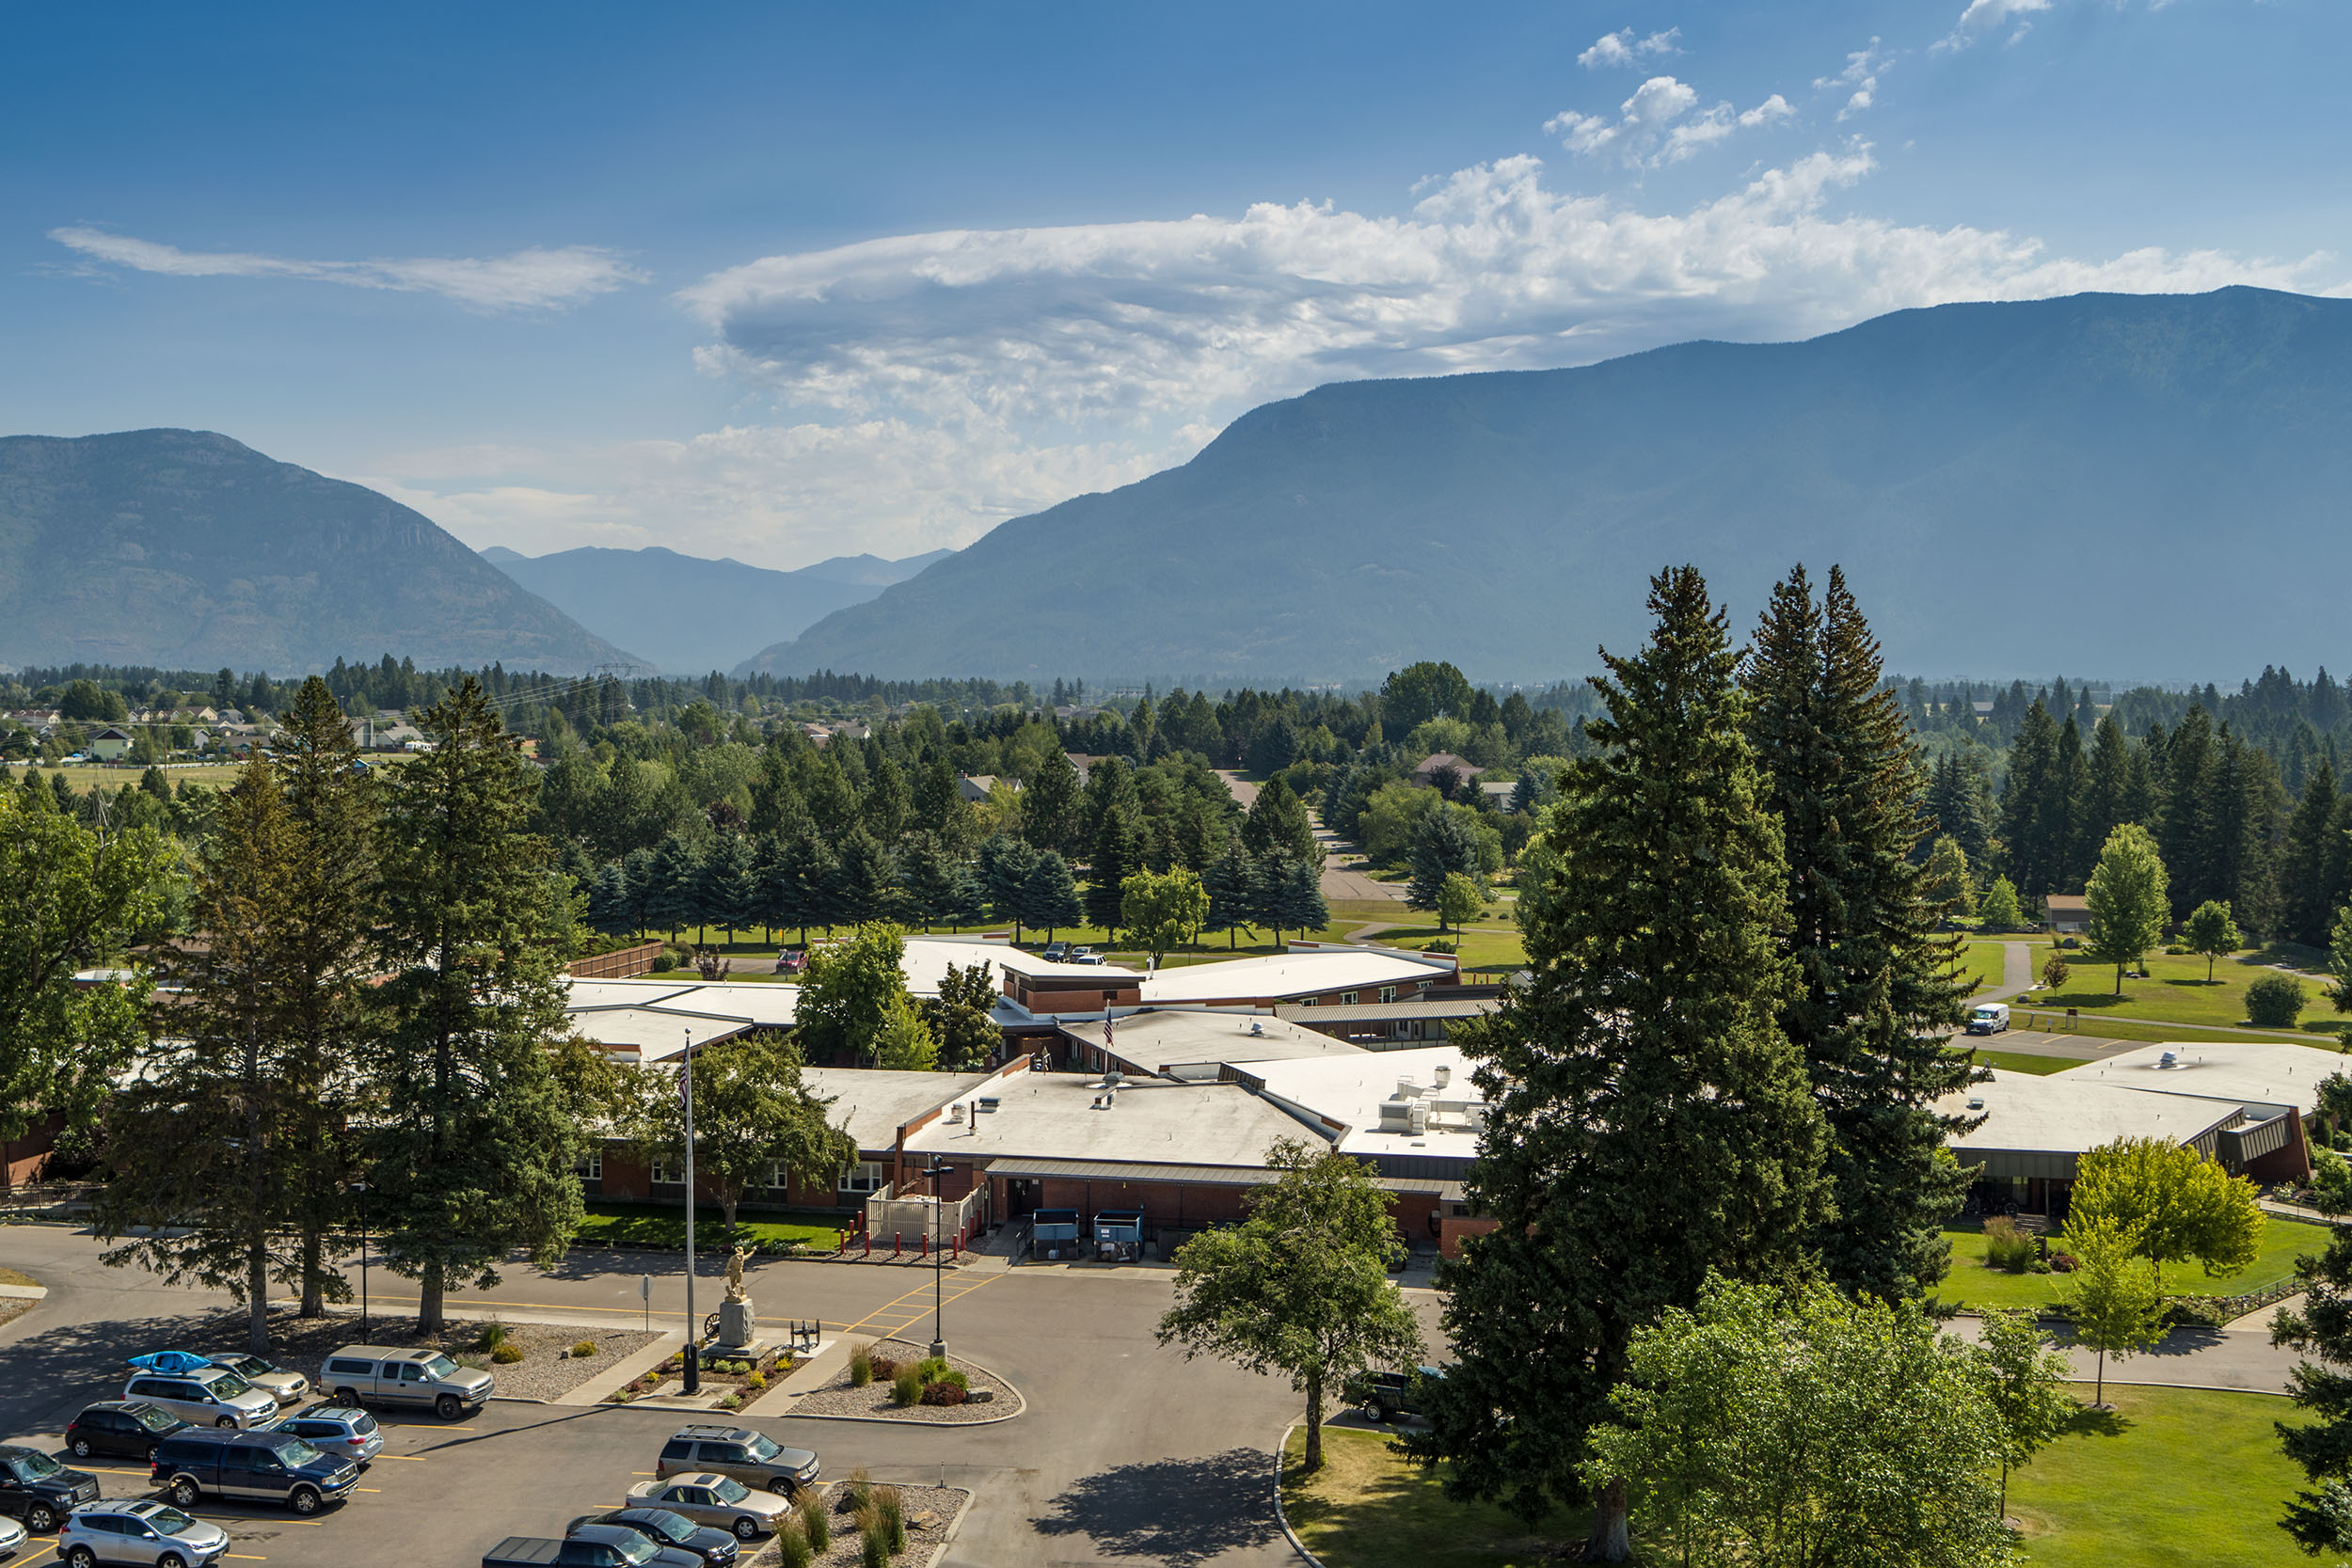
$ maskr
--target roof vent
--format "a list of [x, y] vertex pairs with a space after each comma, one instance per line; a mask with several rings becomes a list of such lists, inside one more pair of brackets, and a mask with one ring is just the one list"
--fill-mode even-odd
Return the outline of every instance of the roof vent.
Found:
[[1981, 1110], [1984, 1106], [1984, 1101], [1979, 1097], [1971, 1097], [1966, 1103], [1969, 1110]]
[[1450, 1065], [1440, 1064], [1436, 1067], [1434, 1072], [1435, 1086], [1439, 1089], [1447, 1087], [1450, 1082], [1452, 1070]]
[[2157, 1064], [2159, 1070], [2176, 1069], [2179, 1065], [2176, 1053], [2170, 1051], [2163, 1052]]
[[948, 1107], [948, 1121], [952, 1124], [961, 1124], [964, 1118], [964, 1104], [959, 1101]]
[[1249, 1026], [1249, 1034], [1253, 1037], [1263, 1037], [1264, 1033], [1262, 1022], [1253, 1021]]

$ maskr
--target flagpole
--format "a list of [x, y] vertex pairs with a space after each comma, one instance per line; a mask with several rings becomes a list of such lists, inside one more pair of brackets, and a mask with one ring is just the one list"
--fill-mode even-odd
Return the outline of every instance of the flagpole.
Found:
[[691, 1028], [685, 1031], [686, 1045], [682, 1084], [686, 1217], [685, 1287], [686, 1292], [687, 1342], [683, 1356], [683, 1393], [690, 1396], [700, 1393], [698, 1321], [695, 1310], [694, 1283], [695, 1190], [691, 1036]]

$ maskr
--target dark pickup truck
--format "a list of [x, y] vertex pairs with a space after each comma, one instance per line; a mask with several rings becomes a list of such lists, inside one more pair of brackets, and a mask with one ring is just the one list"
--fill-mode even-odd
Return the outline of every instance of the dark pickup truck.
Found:
[[703, 1568], [703, 1559], [693, 1552], [660, 1546], [633, 1529], [613, 1526], [588, 1526], [567, 1539], [510, 1537], [483, 1556], [481, 1568]]

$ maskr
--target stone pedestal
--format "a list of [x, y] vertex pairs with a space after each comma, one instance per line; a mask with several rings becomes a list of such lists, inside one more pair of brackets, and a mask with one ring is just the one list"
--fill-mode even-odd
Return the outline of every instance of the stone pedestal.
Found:
[[717, 1332], [711, 1342], [713, 1352], [727, 1352], [749, 1346], [755, 1342], [753, 1306], [747, 1301], [723, 1301], [719, 1308]]

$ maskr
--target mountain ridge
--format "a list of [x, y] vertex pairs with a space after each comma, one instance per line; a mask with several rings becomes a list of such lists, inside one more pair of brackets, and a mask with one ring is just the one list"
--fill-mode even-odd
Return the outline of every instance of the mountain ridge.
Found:
[[76, 436], [0, 436], [0, 658], [28, 664], [101, 663], [303, 672], [326, 668], [338, 657], [373, 660], [389, 649], [426, 665], [502, 663], [560, 673], [639, 661], [517, 585], [421, 514], [373, 490], [271, 458], [217, 432], [162, 428]]
[[[1225, 679], [1371, 680], [1417, 657], [1450, 657], [1482, 680], [1544, 677], [1597, 668], [1596, 649], [1638, 641], [1649, 573], [1694, 561], [1743, 620], [1790, 563], [1844, 564], [1895, 668], [1994, 675], [2093, 666], [2185, 678], [2244, 662], [2325, 660], [2330, 578], [2352, 571], [2352, 540], [2335, 544], [2336, 499], [2352, 479], [2352, 302], [2235, 287], [2200, 295], [2083, 295], [1902, 310], [1794, 343], [1682, 343], [1574, 369], [1334, 384], [1246, 412], [1187, 464], [1003, 524], [953, 557], [748, 660], [739, 672], [854, 669], [890, 677], [948, 669], [1006, 678], [1068, 672], [1207, 672]], [[2269, 559], [2290, 541], [2311, 567], [2281, 578]], [[2075, 580], [2070, 552], [2087, 549], [2093, 570]], [[2225, 528], [2240, 537], [2228, 552], [2204, 547]]]

